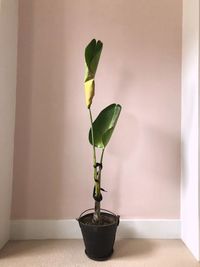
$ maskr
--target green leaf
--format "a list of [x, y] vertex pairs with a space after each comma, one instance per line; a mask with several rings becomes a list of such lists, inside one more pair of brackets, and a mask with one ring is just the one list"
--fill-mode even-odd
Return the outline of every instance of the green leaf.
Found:
[[[121, 111], [121, 106], [118, 104], [111, 104], [101, 111], [100, 113], [96, 119], [93, 123], [94, 143], [95, 147], [101, 148], [105, 148], [109, 141], [111, 137], [115, 127]], [[89, 140], [92, 145], [92, 137], [91, 130], [90, 128], [89, 135]]]
[[85, 81], [89, 80], [94, 78], [95, 76], [99, 61], [101, 53], [103, 47], [103, 43], [101, 41], [97, 41], [97, 43], [95, 39], [93, 39], [87, 46], [85, 49]]
[[88, 68], [90, 68], [90, 64], [92, 60], [95, 50], [96, 45], [96, 41], [94, 38], [87, 46], [85, 49], [85, 61]]

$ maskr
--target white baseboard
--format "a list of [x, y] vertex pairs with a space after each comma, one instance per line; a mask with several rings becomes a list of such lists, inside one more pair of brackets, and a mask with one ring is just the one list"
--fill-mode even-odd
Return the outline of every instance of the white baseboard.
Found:
[[[82, 237], [80, 229], [77, 221], [73, 219], [67, 219], [65, 220], [12, 220], [11, 223], [10, 239], [13, 240], [43, 239], [81, 239]], [[158, 220], [160, 219], [144, 220], [121, 219], [117, 232], [117, 239], [128, 238], [136, 238], [159, 239], [179, 239], [181, 236], [180, 232], [181, 226], [180, 220]]]

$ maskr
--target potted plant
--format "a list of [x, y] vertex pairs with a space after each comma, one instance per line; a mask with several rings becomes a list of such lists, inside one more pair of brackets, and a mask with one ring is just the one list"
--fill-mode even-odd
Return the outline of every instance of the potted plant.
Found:
[[[106, 191], [101, 186], [101, 176], [103, 165], [103, 158], [106, 147], [111, 137], [119, 117], [121, 110], [121, 105], [113, 103], [102, 110], [93, 122], [93, 118], [91, 108], [95, 90], [95, 76], [103, 46], [102, 42], [94, 39], [85, 47], [85, 77], [84, 81], [86, 105], [88, 109], [91, 126], [89, 133], [89, 141], [92, 146], [93, 152], [94, 186], [93, 191], [94, 205], [94, 209], [89, 209], [83, 212], [77, 220], [78, 220], [82, 233], [85, 246], [85, 251], [88, 257], [95, 260], [104, 260], [108, 258], [112, 255], [116, 232], [117, 227], [119, 223], [119, 216], [107, 210], [101, 209], [102, 191]], [[100, 161], [97, 160], [97, 149], [100, 150]]]

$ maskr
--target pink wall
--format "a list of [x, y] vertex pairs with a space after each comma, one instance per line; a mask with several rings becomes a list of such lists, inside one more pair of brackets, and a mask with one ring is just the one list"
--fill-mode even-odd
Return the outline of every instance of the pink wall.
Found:
[[72, 1], [60, 0], [20, 0], [19, 29], [18, 77], [17, 96], [14, 172], [12, 219], [49, 219], [77, 217], [82, 210], [93, 206], [92, 191], [92, 149], [87, 140], [89, 121], [88, 113], [84, 103], [83, 74], [84, 65], [83, 54], [85, 45], [94, 37], [104, 42], [104, 48], [96, 79], [96, 97], [94, 101], [93, 109], [95, 116], [105, 106], [113, 102], [122, 103], [123, 109], [117, 129], [106, 151], [103, 173], [103, 187], [109, 192], [104, 194], [103, 206], [118, 213], [124, 218], [179, 218], [180, 202], [180, 149], [181, 51], [181, 18], [182, 0], [117, 0], [113, 1], [103, 0], [76, 0]]

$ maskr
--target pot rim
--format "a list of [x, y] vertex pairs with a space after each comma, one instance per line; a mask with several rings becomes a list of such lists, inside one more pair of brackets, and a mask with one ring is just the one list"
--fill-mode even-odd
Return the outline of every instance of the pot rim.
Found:
[[[118, 227], [119, 223], [120, 216], [108, 210], [104, 209], [101, 208], [100, 213], [102, 210], [104, 214], [107, 214], [112, 216], [116, 218], [116, 221], [110, 224], [106, 225], [94, 225], [96, 224], [92, 225], [92, 224], [89, 226], [94, 227], [103, 227], [117, 224]], [[76, 219], [80, 224], [85, 225], [85, 224], [80, 220], [84, 217], [88, 215], [90, 215], [94, 213], [94, 208], [89, 208], [91, 209], [87, 209], [81, 213], [77, 219]], [[89, 211], [93, 211], [92, 213]], [[88, 213], [89, 212], [91, 213]]]

